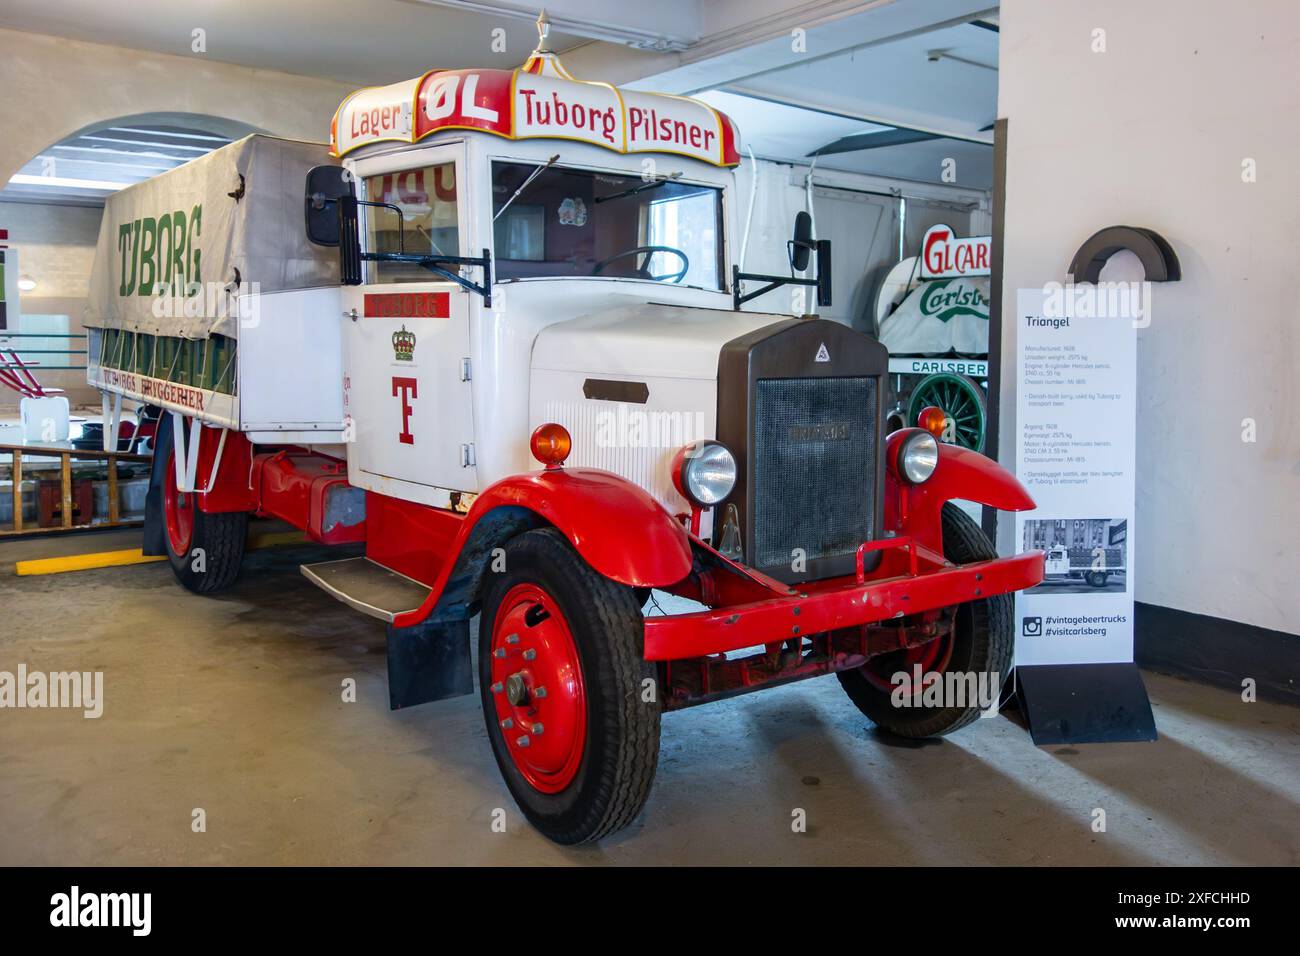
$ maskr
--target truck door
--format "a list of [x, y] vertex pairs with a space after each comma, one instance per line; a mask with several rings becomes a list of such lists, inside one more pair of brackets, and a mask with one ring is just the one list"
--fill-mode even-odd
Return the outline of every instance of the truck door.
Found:
[[[478, 311], [478, 297], [423, 267], [407, 263], [366, 262], [364, 284], [344, 289], [344, 415], [349, 439], [349, 481], [374, 492], [448, 508], [450, 492], [477, 492], [469, 369], [470, 320]], [[385, 205], [361, 207], [363, 251], [466, 255], [467, 234], [463, 147], [452, 145], [361, 162], [357, 169], [361, 199]]]

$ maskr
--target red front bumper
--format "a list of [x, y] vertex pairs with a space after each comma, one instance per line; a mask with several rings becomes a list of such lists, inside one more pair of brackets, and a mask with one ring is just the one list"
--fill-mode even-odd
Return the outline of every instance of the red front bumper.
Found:
[[794, 593], [687, 614], [647, 617], [644, 624], [645, 658], [656, 662], [698, 657], [886, 620], [1032, 587], [1043, 580], [1044, 554], [1041, 550], [957, 567], [940, 561], [903, 538], [865, 544], [865, 550], [894, 549], [908, 551], [906, 562], [892, 562], [889, 568], [903, 572], [875, 579], [843, 578], [806, 584]]

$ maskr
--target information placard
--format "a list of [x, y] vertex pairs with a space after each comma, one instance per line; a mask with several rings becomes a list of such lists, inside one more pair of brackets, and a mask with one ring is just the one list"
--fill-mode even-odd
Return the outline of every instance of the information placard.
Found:
[[1037, 510], [1015, 515], [1016, 550], [1042, 549], [1047, 555], [1043, 584], [1016, 595], [1016, 665], [1131, 662], [1133, 653], [1133, 586], [1136, 347], [1135, 323], [1127, 309], [1090, 308], [1088, 296], [1055, 296], [1043, 289], [1020, 289], [1017, 298], [1017, 476], [1037, 502]]

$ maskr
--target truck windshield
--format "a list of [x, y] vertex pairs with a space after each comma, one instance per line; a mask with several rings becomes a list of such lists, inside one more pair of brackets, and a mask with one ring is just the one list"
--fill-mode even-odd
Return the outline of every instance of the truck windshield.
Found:
[[647, 180], [640, 177], [552, 166], [539, 172], [537, 163], [494, 162], [492, 179], [496, 275], [501, 279], [596, 276], [645, 279], [713, 289], [721, 289], [721, 190], [678, 182], [674, 179]]
[[[388, 206], [366, 206], [367, 242], [365, 247], [368, 252], [460, 255], [457, 209], [457, 187], [454, 162], [367, 177], [365, 181], [365, 199]], [[437, 276], [421, 266], [407, 263], [371, 262], [368, 281], [382, 283], [421, 281], [438, 281]]]

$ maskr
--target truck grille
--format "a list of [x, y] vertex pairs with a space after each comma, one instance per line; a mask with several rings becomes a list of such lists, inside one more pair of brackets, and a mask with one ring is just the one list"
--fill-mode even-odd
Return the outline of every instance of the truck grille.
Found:
[[826, 377], [757, 380], [754, 398], [754, 422], [751, 458], [753, 489], [754, 564], [758, 569], [791, 568], [794, 549], [801, 548], [808, 562], [852, 554], [862, 542], [875, 538], [878, 425], [877, 377]]

